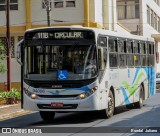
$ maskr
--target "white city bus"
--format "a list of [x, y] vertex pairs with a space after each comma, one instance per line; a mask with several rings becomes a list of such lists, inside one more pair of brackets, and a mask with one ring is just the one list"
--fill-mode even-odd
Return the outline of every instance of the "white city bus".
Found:
[[55, 112], [89, 111], [103, 110], [107, 118], [113, 116], [115, 107], [126, 105], [134, 104], [135, 107], [140, 108], [143, 106], [143, 101], [155, 93], [155, 49], [154, 40], [140, 36], [130, 35], [125, 35], [115, 32], [93, 28], [77, 27], [73, 26], [71, 27], [55, 27], [34, 29], [26, 31], [24, 36], [24, 40], [19, 43], [17, 48], [19, 51], [18, 58], [22, 68], [21, 78], [22, 82], [21, 86], [22, 88], [22, 108], [29, 110], [41, 111], [39, 112], [43, 120], [50, 121], [54, 119]]

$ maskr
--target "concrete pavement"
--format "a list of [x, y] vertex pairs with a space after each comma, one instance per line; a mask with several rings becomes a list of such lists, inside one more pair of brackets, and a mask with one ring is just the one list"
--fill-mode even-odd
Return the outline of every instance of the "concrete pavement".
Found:
[[21, 104], [15, 104], [13, 105], [1, 105], [0, 108], [0, 121], [3, 120], [4, 120], [20, 116], [25, 115], [33, 112], [29, 111], [28, 111], [21, 109]]

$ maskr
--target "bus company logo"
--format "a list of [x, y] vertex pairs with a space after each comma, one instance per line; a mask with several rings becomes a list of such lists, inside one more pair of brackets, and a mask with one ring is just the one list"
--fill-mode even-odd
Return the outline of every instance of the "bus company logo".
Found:
[[60, 89], [64, 86], [61, 85], [52, 85], [52, 88]]

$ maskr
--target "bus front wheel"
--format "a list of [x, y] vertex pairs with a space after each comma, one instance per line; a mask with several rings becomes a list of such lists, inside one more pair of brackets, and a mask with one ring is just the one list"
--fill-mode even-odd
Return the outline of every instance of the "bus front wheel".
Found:
[[50, 122], [54, 120], [55, 112], [49, 111], [40, 111], [40, 115], [43, 120], [47, 122]]
[[108, 99], [108, 108], [104, 111], [106, 112], [106, 116], [107, 118], [111, 118], [113, 116], [114, 112], [115, 105], [114, 107], [115, 103], [114, 105], [114, 96], [112, 92], [110, 91], [109, 90]]

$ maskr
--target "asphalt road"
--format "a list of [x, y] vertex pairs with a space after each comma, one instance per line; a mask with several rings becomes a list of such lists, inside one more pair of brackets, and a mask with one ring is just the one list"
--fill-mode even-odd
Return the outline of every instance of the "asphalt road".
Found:
[[[4, 128], [5, 127], [21, 127], [19, 128], [25, 127], [23, 128], [32, 127], [44, 127], [49, 130], [53, 131], [54, 128], [56, 131], [54, 132], [58, 132], [50, 135], [54, 136], [53, 135], [59, 136], [64, 135], [70, 136], [75, 135], [77, 136], [82, 135], [96, 136], [100, 134], [105, 136], [108, 135], [110, 136], [115, 135], [121, 135], [125, 136], [132, 135], [160, 135], [160, 132], [159, 134], [155, 133], [139, 133], [133, 134], [135, 133], [129, 133], [133, 127], [134, 132], [135, 131], [143, 128], [154, 127], [160, 127], [160, 93], [157, 93], [157, 94], [151, 97], [144, 102], [144, 107], [141, 109], [127, 109], [123, 107], [119, 108], [118, 111], [112, 118], [108, 119], [104, 119], [101, 113], [99, 112], [94, 112], [72, 113], [58, 113], [56, 114], [54, 122], [50, 123], [46, 123], [40, 118], [39, 113], [35, 112], [35, 113], [19, 117], [16, 118], [3, 121], [0, 122], [0, 127]], [[112, 134], [110, 133], [105, 133], [108, 132], [112, 132]]]

